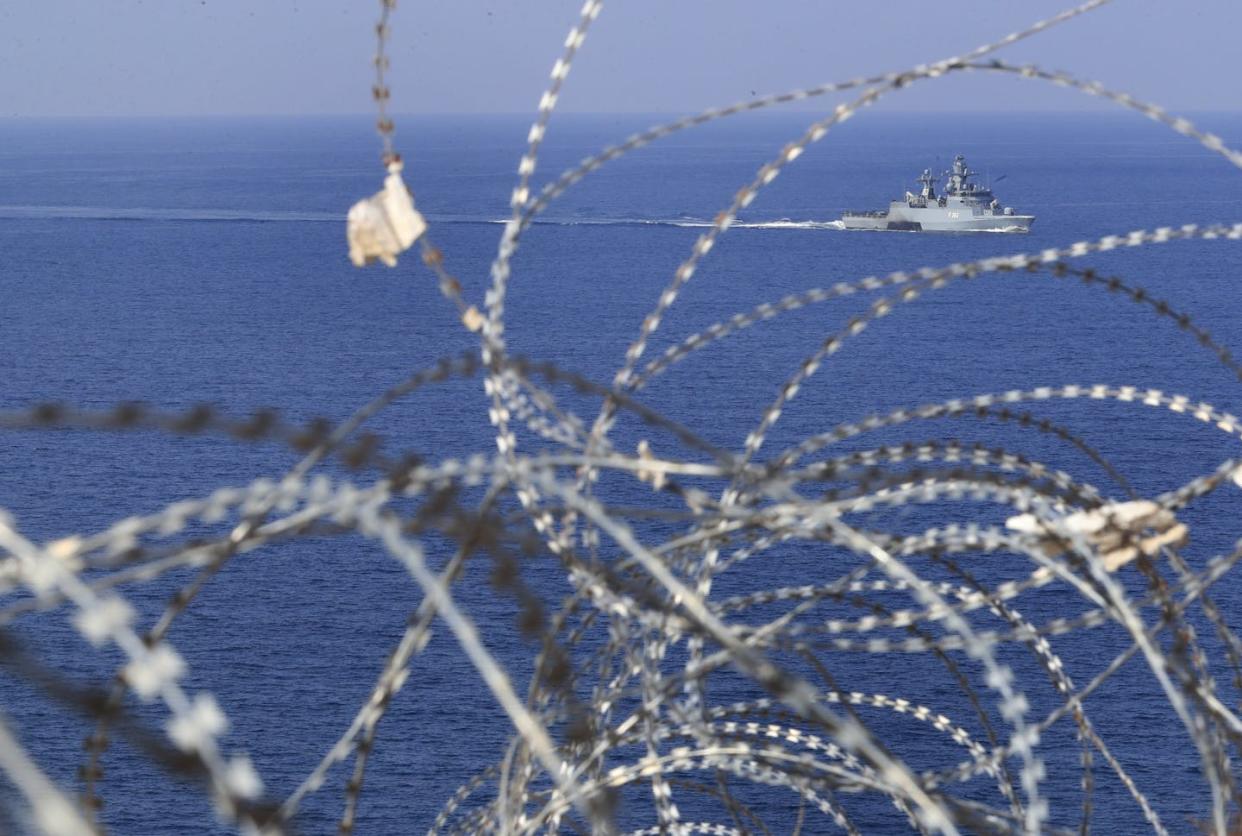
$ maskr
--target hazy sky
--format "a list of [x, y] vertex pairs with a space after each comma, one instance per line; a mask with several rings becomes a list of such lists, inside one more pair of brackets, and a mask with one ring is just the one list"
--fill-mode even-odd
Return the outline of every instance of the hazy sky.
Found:
[[[0, 4], [0, 116], [356, 113], [368, 110], [375, 0], [3, 0]], [[566, 111], [685, 112], [761, 94], [909, 66], [956, 54], [1069, 6], [1072, 0], [965, 0], [950, 3], [898, 0], [614, 0], [604, 6], [561, 100]], [[393, 109], [398, 112], [524, 112], [532, 110], [581, 2], [569, 0], [401, 0], [393, 21]], [[1073, 71], [1180, 112], [1242, 109], [1239, 35], [1242, 31], [1242, 0], [1117, 0], [1109, 6], [1003, 52], [1006, 59]], [[909, 89], [881, 105], [887, 110], [1057, 110], [1106, 107], [1078, 94], [1043, 84], [975, 75]]]

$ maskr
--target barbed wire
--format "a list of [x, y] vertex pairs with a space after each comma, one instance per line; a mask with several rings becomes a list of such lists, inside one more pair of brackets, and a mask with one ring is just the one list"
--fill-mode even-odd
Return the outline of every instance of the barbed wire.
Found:
[[[748, 787], [798, 800], [793, 830], [860, 832], [855, 798], [879, 797], [894, 809], [888, 825], [923, 832], [1063, 832], [1074, 817], [1082, 834], [1126, 797], [1156, 834], [1169, 822], [1088, 708], [1136, 657], [1175, 716], [1211, 800], [1202, 815], [1214, 832], [1227, 833], [1242, 806], [1231, 764], [1242, 744], [1242, 641], [1208, 591], [1234, 577], [1242, 545], [1206, 558], [1184, 554], [1189, 534], [1202, 530], [1199, 504], [1242, 481], [1242, 419], [1197, 398], [1139, 385], [1018, 382], [1012, 391], [955, 397], [846, 421], [759, 458], [781, 415], [813, 376], [873, 323], [960, 281], [982, 294], [1014, 275], [1080, 283], [1188, 333], [1187, 358], [1198, 351], [1242, 382], [1235, 354], [1188, 313], [1123, 277], [1072, 262], [1170, 242], [1242, 241], [1242, 222], [1160, 227], [1025, 253], [847, 280], [766, 302], [683, 337], [640, 365], [679, 294], [742, 211], [811, 145], [885, 95], [961, 72], [984, 72], [1064, 86], [1143, 115], [1242, 168], [1242, 153], [1181, 117], [1095, 82], [989, 56], [1104, 4], [1094, 0], [958, 56], [887, 73], [757, 98], [659, 125], [608, 147], [536, 188], [539, 153], [572, 65], [604, 3], [586, 0], [538, 102], [483, 298], [471, 303], [428, 234], [419, 239], [420, 257], [478, 348], [420, 371], [376, 396], [343, 422], [288, 423], [274, 407], [237, 420], [205, 405], [175, 414], [128, 402], [100, 412], [51, 402], [0, 414], [0, 430], [212, 434], [230, 442], [285, 444], [301, 456], [287, 472], [177, 501], [95, 531], [35, 544], [7, 512], [0, 519], [0, 625], [19, 624], [32, 613], [59, 613], [96, 648], [120, 652], [125, 664], [105, 687], [78, 695], [0, 639], [0, 662], [92, 720], [76, 792], [49, 779], [47, 764], [0, 721], [0, 765], [39, 829], [59, 835], [102, 832], [110, 731], [144, 736], [140, 751], [177, 780], [191, 780], [240, 831], [269, 834], [296, 830], [304, 803], [342, 771], [341, 833], [357, 828], [373, 751], [386, 743], [379, 726], [419, 664], [434, 622], [441, 621], [511, 727], [507, 745], [447, 799], [428, 831], [521, 834], [569, 828], [600, 833], [751, 834], [777, 830]], [[856, 90], [778, 150], [718, 213], [664, 286], [609, 383], [508, 353], [505, 313], [522, 232], [574, 185], [625, 154], [674, 134], [739, 113]], [[422, 596], [347, 724], [328, 740], [314, 766], [283, 799], [272, 799], [241, 744], [228, 736], [228, 709], [206, 690], [187, 688], [187, 664], [168, 638], [173, 625], [224, 572], [276, 544], [325, 535], [378, 542]], [[792, 311], [854, 297], [869, 300], [774, 386], [775, 395], [737, 450], [723, 448], [647, 401], [649, 383], [690, 356]], [[1215, 430], [1219, 453], [1211, 470], [1159, 492], [1066, 425], [1036, 411], [1053, 403], [1185, 416]], [[480, 374], [497, 451], [450, 458], [416, 438], [386, 439], [363, 429], [375, 416], [434, 385]], [[469, 562], [487, 563], [493, 594], [513, 610], [533, 652], [528, 673], [487, 647], [494, 624], [477, 622], [455, 589]], [[372, 92], [384, 167], [399, 174], [389, 83], [393, 0], [380, 0]], [[927, 659], [943, 676], [934, 700], [893, 666], [882, 690], [849, 682], [840, 655]], [[809, 577], [765, 582], [762, 561], [798, 549], [828, 558]], [[1099, 487], [1023, 443], [1042, 436], [1087, 459], [1110, 481]], [[152, 624], [142, 628], [129, 597], [161, 577], [178, 586]], [[908, 722], [929, 731], [940, 745], [934, 766], [907, 760], [900, 740]], [[168, 743], [157, 744], [129, 718], [133, 699], [163, 705]], [[1048, 770], [1078, 771], [1078, 811], [1053, 809]], [[956, 427], [1010, 426], [1012, 439], [1000, 446], [935, 434], [949, 420]], [[1120, 645], [1100, 659], [1081, 659], [1074, 641], [1110, 629]], [[630, 453], [611, 439], [620, 417], [633, 416], [647, 433]], [[557, 563], [568, 586], [551, 591], [526, 567], [539, 556]], [[1078, 743], [1070, 756], [1040, 744], [1064, 720]], [[614, 502], [602, 483], [642, 487], [652, 504]], [[720, 705], [712, 684], [742, 679], [751, 696]], [[1061, 596], [1055, 617], [1025, 605], [1052, 590]], [[427, 539], [453, 544], [438, 569], [428, 559]], [[1123, 786], [1125, 796], [1100, 793], [1103, 775]], [[332, 477], [322, 467], [333, 458], [346, 467]], [[596, 416], [575, 412], [596, 399]]]

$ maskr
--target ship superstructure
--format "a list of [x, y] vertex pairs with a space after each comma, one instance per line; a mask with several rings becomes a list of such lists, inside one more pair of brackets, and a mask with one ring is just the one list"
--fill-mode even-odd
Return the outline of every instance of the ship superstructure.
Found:
[[887, 211], [846, 211], [840, 220], [845, 229], [956, 232], [1028, 232], [1034, 219], [1033, 215], [1016, 214], [1012, 207], [1002, 207], [990, 188], [970, 181], [977, 173], [967, 167], [964, 156], [959, 154], [954, 159], [952, 169], [948, 172], [943, 194], [936, 195], [937, 177], [927, 168], [917, 180], [922, 186], [918, 193], [906, 192], [904, 199], [892, 201]]

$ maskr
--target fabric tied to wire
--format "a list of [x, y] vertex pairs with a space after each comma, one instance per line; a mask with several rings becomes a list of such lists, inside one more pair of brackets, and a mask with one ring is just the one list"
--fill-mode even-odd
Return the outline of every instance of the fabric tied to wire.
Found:
[[[1140, 552], [1150, 557], [1156, 555], [1162, 547], [1176, 547], [1186, 544], [1188, 528], [1176, 519], [1171, 512], [1150, 500], [1134, 501], [1109, 503], [1101, 508], [1074, 512], [1062, 520], [1067, 533], [1084, 535], [1089, 544], [1099, 551], [1105, 570], [1114, 572], [1137, 557]], [[1009, 529], [1039, 537], [1045, 554], [1054, 556], [1065, 551], [1066, 542], [1055, 536], [1055, 532], [1031, 513], [1009, 518], [1005, 523]]]
[[426, 230], [426, 221], [415, 208], [412, 197], [401, 176], [403, 165], [399, 160], [389, 163], [383, 189], [372, 196], [358, 202], [351, 207], [347, 217], [347, 236], [350, 258], [353, 264], [360, 267], [378, 260], [390, 267], [396, 266], [398, 255], [414, 244]]

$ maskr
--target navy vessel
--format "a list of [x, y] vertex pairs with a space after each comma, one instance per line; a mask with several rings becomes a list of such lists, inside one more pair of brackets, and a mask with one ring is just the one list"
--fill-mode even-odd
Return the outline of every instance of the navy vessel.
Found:
[[953, 232], [1028, 232], [1035, 218], [1031, 215], [1016, 214], [1012, 207], [1002, 207], [990, 188], [969, 181], [978, 173], [967, 167], [964, 156], [959, 154], [954, 159], [943, 194], [936, 194], [937, 177], [927, 168], [917, 180], [923, 186], [918, 194], [907, 191], [904, 199], [892, 201], [887, 211], [845, 211], [840, 222], [845, 229]]

